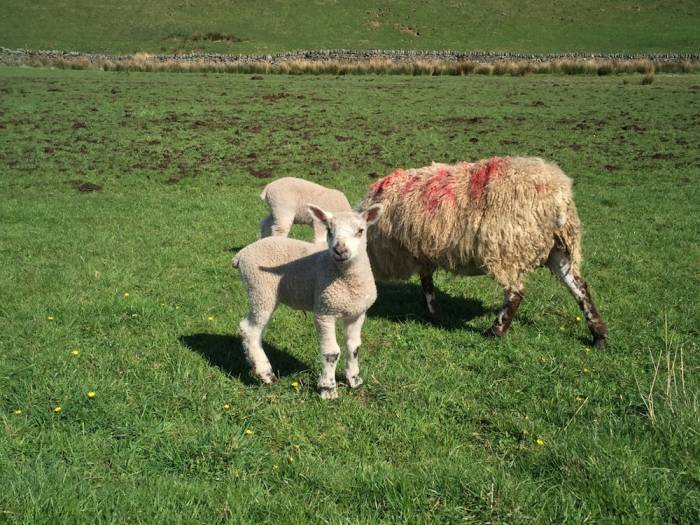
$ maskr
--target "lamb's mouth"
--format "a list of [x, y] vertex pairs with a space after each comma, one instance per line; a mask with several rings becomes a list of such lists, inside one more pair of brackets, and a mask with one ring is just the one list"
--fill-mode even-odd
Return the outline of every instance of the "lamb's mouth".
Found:
[[350, 258], [350, 256], [348, 255], [342, 254], [344, 255], [339, 255], [335, 253], [333, 253], [333, 257], [336, 262], [347, 262]]

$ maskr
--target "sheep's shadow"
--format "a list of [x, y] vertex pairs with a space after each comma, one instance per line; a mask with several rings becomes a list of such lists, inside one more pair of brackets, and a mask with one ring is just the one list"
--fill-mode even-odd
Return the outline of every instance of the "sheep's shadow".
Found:
[[404, 282], [377, 282], [378, 297], [376, 302], [368, 312], [369, 317], [381, 317], [391, 321], [398, 322], [415, 321], [434, 325], [445, 330], [457, 330], [480, 331], [466, 324], [475, 318], [494, 314], [498, 311], [493, 307], [487, 307], [478, 299], [451, 296], [436, 289], [436, 301], [439, 313], [437, 322], [431, 319], [424, 302], [423, 292], [420, 286], [412, 283]]
[[[251, 375], [249, 366], [246, 360], [240, 336], [234, 335], [224, 335], [205, 333], [196, 333], [196, 334], [180, 336], [179, 341], [185, 346], [208, 360], [210, 364], [215, 366], [228, 375], [235, 378], [248, 385], [258, 384], [257, 380]], [[264, 349], [278, 378], [295, 374], [309, 369], [310, 367], [286, 352], [269, 343], [264, 343]]]

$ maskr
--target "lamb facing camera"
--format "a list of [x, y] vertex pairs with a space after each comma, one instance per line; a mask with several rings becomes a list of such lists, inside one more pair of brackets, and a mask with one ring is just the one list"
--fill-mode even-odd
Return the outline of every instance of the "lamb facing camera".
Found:
[[273, 383], [276, 379], [272, 367], [262, 347], [262, 334], [274, 311], [280, 303], [293, 308], [313, 312], [317, 332], [319, 336], [322, 369], [318, 384], [321, 397], [325, 399], [337, 398], [335, 372], [340, 353], [335, 331], [336, 321], [340, 319], [344, 322], [347, 357], [345, 375], [349, 386], [354, 389], [362, 384], [358, 363], [358, 354], [361, 341], [361, 330], [367, 309], [375, 302], [377, 293], [367, 253], [366, 228], [378, 220], [382, 212], [382, 205], [373, 205], [360, 212], [353, 211], [329, 212], [310, 204], [308, 210], [314, 220], [322, 224], [327, 233], [327, 247], [284, 237], [273, 236], [261, 239], [247, 246], [234, 257], [232, 263], [239, 270], [248, 295], [250, 310], [240, 324], [240, 331], [246, 356], [255, 376], [265, 383]]

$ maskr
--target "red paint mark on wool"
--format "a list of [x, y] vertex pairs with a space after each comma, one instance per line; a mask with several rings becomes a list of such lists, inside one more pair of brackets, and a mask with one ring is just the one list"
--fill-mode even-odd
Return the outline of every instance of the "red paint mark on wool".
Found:
[[538, 193], [543, 193], [548, 192], [551, 190], [550, 186], [546, 184], [539, 183], [535, 185], [535, 191]]
[[481, 196], [485, 188], [492, 179], [500, 175], [508, 160], [498, 157], [494, 157], [485, 162], [474, 166], [474, 167], [479, 169], [471, 173], [470, 180], [470, 187], [469, 192], [472, 199], [478, 200]]
[[456, 196], [454, 189], [454, 180], [450, 173], [445, 169], [440, 169], [437, 173], [428, 179], [425, 184], [421, 193], [424, 203], [426, 211], [433, 213], [444, 203], [452, 204], [455, 200]]
[[384, 191], [397, 181], [396, 180], [404, 177], [407, 173], [404, 169], [398, 168], [392, 172], [388, 175], [372, 184], [368, 187], [373, 194], [373, 198], [381, 198]]

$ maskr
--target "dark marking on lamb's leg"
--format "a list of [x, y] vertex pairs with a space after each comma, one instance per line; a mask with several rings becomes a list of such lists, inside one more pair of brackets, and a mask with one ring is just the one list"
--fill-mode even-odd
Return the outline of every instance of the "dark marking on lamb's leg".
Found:
[[361, 343], [361, 330], [365, 317], [364, 313], [355, 318], [351, 318], [345, 319], [345, 332], [347, 359], [345, 372], [347, 383], [350, 388], [358, 388], [363, 382], [360, 374], [358, 356]]
[[518, 309], [524, 297], [524, 289], [505, 289], [505, 301], [492, 327], [487, 330], [484, 334], [485, 336], [496, 337], [503, 336], [507, 332]]
[[597, 348], [604, 348], [607, 343], [608, 330], [594, 303], [588, 286], [586, 282], [580, 275], [577, 275], [572, 271], [570, 257], [564, 248], [557, 246], [552, 251], [548, 259], [547, 264], [550, 269], [568, 288], [576, 300], [580, 308], [583, 313], [590, 331], [593, 336], [593, 346]]
[[438, 323], [440, 318], [436, 301], [436, 293], [433, 278], [433, 272], [428, 273], [421, 273], [420, 277], [421, 281], [421, 284], [425, 300], [431, 322]]

